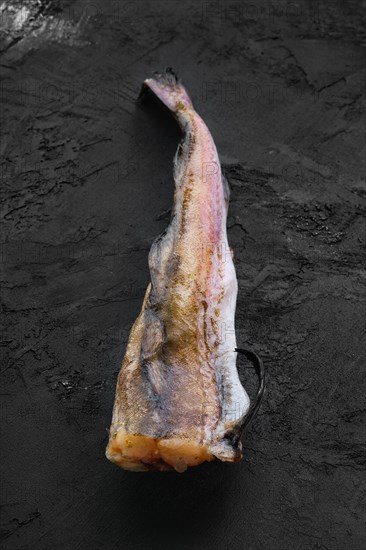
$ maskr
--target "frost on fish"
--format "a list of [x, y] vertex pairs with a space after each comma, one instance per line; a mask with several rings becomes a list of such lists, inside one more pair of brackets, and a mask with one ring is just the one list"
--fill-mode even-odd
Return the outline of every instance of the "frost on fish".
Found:
[[233, 463], [241, 459], [240, 427], [249, 409], [249, 398], [240, 382], [236, 366], [236, 343], [234, 322], [237, 293], [237, 280], [227, 237], [226, 222], [230, 189], [222, 175], [215, 145], [207, 126], [196, 112], [186, 91], [172, 71], [164, 72], [144, 81], [143, 90], [150, 89], [174, 114], [184, 134], [174, 161], [175, 194], [170, 224], [152, 245], [149, 255], [150, 282], [147, 288], [141, 311], [131, 330], [126, 352], [118, 378], [112, 422], [106, 456], [121, 467], [134, 471], [175, 469], [180, 472], [191, 466], [216, 458]]

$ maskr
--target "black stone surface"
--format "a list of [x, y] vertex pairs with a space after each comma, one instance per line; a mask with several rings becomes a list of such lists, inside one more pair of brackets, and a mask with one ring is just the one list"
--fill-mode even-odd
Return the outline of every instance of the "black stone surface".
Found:
[[[1, 378], [2, 549], [7, 550], [50, 549], [93, 550], [208, 549], [217, 550], [362, 550], [365, 546], [364, 429], [365, 272], [364, 89], [365, 28], [362, 20], [365, 2], [242, 2], [218, 3], [166, 0], [150, 1], [9, 1], [1, 5], [1, 118], [2, 214], [1, 279], [3, 311]], [[152, 71], [172, 65], [184, 81], [197, 108], [214, 136], [232, 191], [228, 228], [239, 284], [237, 315], [238, 345], [249, 347], [263, 356], [269, 379], [262, 408], [244, 439], [245, 459], [238, 465], [207, 464], [182, 474], [170, 473], [137, 474], [121, 471], [104, 458], [116, 379], [131, 324], [137, 316], [148, 279], [147, 256], [151, 243], [167, 224], [173, 194], [172, 161], [180, 136], [173, 119], [150, 103], [134, 104], [141, 83]], [[247, 370], [244, 379], [251, 392], [255, 384]]]

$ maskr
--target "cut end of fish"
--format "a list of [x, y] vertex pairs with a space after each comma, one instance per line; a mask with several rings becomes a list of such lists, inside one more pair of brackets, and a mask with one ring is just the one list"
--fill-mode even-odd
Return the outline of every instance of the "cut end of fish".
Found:
[[112, 462], [124, 469], [132, 471], [175, 470], [180, 473], [186, 471], [188, 467], [196, 466], [204, 462], [210, 462], [217, 457], [224, 461], [237, 462], [242, 458], [241, 451], [233, 452], [231, 447], [224, 448], [222, 443], [212, 449], [201, 443], [187, 439], [173, 437], [158, 439], [143, 435], [128, 434], [123, 428], [111, 437], [106, 452], [106, 457]]

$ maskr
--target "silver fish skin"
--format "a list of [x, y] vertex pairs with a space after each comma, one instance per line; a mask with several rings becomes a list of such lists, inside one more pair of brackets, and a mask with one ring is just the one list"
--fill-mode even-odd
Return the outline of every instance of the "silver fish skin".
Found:
[[249, 398], [239, 379], [236, 364], [235, 312], [238, 286], [231, 250], [228, 243], [226, 225], [229, 200], [229, 187], [223, 175], [214, 141], [206, 125], [194, 109], [186, 90], [171, 69], [144, 80], [143, 89], [152, 91], [174, 115], [184, 135], [174, 159], [175, 192], [170, 224], [154, 242], [149, 253], [150, 282], [147, 288], [141, 311], [131, 330], [125, 355], [118, 378], [111, 426], [106, 455], [108, 459], [125, 469], [137, 471], [174, 469], [181, 472], [192, 466], [215, 459], [234, 463], [242, 458], [240, 428], [249, 409]]

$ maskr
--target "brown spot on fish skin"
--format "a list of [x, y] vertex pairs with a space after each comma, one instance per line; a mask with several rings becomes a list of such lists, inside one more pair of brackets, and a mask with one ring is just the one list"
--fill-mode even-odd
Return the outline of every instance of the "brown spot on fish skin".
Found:
[[177, 101], [176, 106], [176, 111], [179, 112], [185, 112], [187, 109], [185, 105], [182, 101]]
[[211, 326], [216, 339], [216, 341], [215, 346], [217, 347], [218, 346], [219, 336], [219, 332], [216, 319], [215, 319], [212, 317], [210, 317]]
[[[186, 222], [187, 211], [191, 200], [193, 190], [192, 187], [186, 186], [183, 193], [182, 208], [182, 215], [180, 231], [182, 233], [184, 233]], [[189, 183], [191, 183], [191, 180], [189, 180]]]

